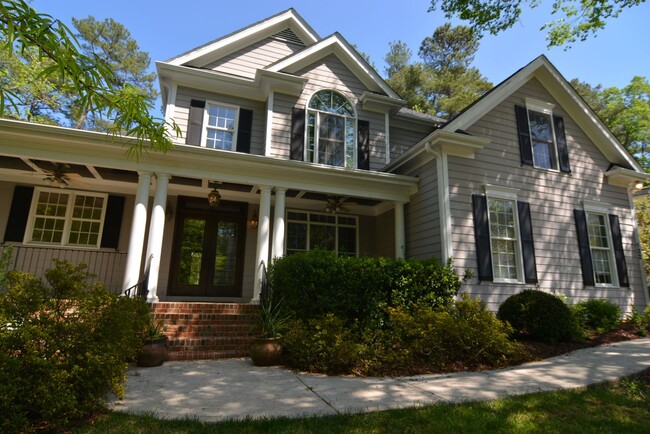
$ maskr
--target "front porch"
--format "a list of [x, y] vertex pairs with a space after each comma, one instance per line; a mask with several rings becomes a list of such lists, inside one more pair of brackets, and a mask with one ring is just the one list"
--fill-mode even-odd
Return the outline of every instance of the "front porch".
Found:
[[[180, 145], [166, 154], [153, 153], [138, 160], [126, 158], [122, 145], [128, 142], [128, 138], [109, 138], [105, 134], [0, 119], [0, 197], [4, 198], [0, 212], [0, 231], [4, 233], [3, 244], [15, 246], [13, 268], [41, 275], [54, 258], [87, 263], [91, 271], [114, 292], [120, 292], [140, 281], [146, 266], [149, 270], [149, 302], [203, 302], [242, 303], [257, 302], [261, 287], [261, 272], [273, 258], [296, 252], [318, 248], [352, 255], [401, 256], [405, 255], [404, 206], [417, 188], [417, 178], [280, 159], [257, 155]], [[221, 200], [211, 206], [208, 202], [208, 193], [216, 192]]]

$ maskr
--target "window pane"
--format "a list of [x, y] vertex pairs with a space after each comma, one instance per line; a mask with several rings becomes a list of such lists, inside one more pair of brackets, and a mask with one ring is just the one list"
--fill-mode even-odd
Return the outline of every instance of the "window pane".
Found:
[[549, 114], [529, 110], [528, 113], [531, 136], [533, 155], [533, 162], [536, 167], [551, 169], [557, 169], [556, 158], [556, 152], [554, 138], [552, 130], [552, 120]]
[[315, 135], [316, 115], [315, 113], [309, 113], [307, 121], [307, 161], [314, 162], [315, 143], [316, 139]]
[[235, 109], [212, 105], [208, 105], [208, 125], [214, 127], [231, 130], [234, 129]]
[[75, 199], [72, 214], [68, 244], [72, 245], [91, 246], [96, 246], [98, 238], [101, 219], [101, 214], [104, 202], [104, 198], [88, 195], [77, 195]]
[[609, 284], [613, 283], [610, 263], [609, 258], [609, 252], [606, 250], [592, 249], [592, 259], [594, 270], [595, 277], [595, 281], [598, 285], [598, 283]]
[[490, 229], [492, 237], [500, 237], [513, 239], [516, 238], [516, 232], [514, 210], [514, 205], [513, 201], [503, 200], [497, 200], [491, 199], [489, 208], [490, 216]]
[[356, 246], [356, 228], [344, 227], [338, 227], [338, 255], [355, 256], [357, 249]]
[[294, 223], [290, 222], [287, 226], [287, 249], [292, 250], [298, 250], [307, 251], [307, 225], [300, 223]]
[[605, 224], [605, 216], [600, 214], [593, 214], [589, 213], [591, 214], [587, 214], [589, 241], [591, 247], [598, 247], [607, 248], [609, 247], [607, 235], [607, 230]]
[[207, 129], [206, 147], [214, 149], [231, 150], [233, 149], [232, 145], [233, 141], [233, 133], [226, 131], [211, 129]]
[[62, 193], [46, 191], [41, 191], [38, 196], [38, 201], [36, 206], [34, 224], [30, 241], [37, 243], [61, 243], [62, 238], [68, 199], [70, 195], [67, 193]]
[[217, 230], [217, 238], [215, 259], [213, 284], [217, 286], [233, 286], [235, 283], [235, 266], [237, 255], [237, 223], [233, 222], [219, 222]]
[[310, 226], [310, 250], [314, 250], [316, 249], [330, 251], [335, 251], [336, 246], [335, 242], [336, 238], [336, 226], [327, 226], [312, 224]]
[[498, 279], [517, 279], [517, 269], [515, 247], [515, 241], [505, 240], [492, 240], [492, 256], [494, 272], [494, 277]]
[[205, 221], [201, 219], [194, 219], [186, 218], [183, 223], [183, 229], [181, 243], [180, 262], [177, 283], [183, 284], [198, 285], [201, 272], [202, 257]]

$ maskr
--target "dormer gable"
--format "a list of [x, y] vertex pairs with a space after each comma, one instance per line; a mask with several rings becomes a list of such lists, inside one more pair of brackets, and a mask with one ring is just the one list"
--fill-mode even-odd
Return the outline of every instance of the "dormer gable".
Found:
[[307, 22], [292, 8], [285, 11], [227, 35], [177, 56], [167, 60], [165, 63], [177, 66], [187, 66], [201, 68], [235, 52], [270, 37], [281, 39], [293, 43], [300, 43], [306, 46], [316, 43], [320, 38]]
[[392, 90], [373, 68], [352, 46], [344, 37], [337, 32], [294, 54], [278, 61], [264, 69], [271, 72], [281, 72], [292, 74], [330, 55], [336, 56], [364, 85], [369, 91], [386, 96], [399, 102], [401, 99], [397, 93]]

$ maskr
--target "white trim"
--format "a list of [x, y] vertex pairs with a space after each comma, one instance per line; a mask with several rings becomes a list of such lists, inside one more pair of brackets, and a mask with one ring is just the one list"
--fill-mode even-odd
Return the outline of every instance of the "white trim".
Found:
[[587, 136], [606, 157], [611, 162], [627, 166], [635, 171], [643, 173], [643, 169], [639, 165], [607, 128], [545, 56], [541, 55], [497, 86], [491, 92], [471, 106], [462, 114], [445, 125], [442, 129], [449, 131], [465, 130], [491, 111], [495, 107], [506, 99], [533, 78], [537, 78], [551, 95], [567, 113], [585, 132]]
[[452, 225], [450, 201], [449, 175], [448, 170], [448, 158], [446, 153], [442, 153], [436, 160], [438, 176], [438, 195], [441, 229], [442, 259], [444, 263], [454, 256], [452, 238]]
[[[618, 280], [618, 271], [615, 258], [613, 241], [611, 231], [611, 227], [609, 219], [609, 215], [607, 211], [602, 209], [598, 210], [585, 208], [585, 216], [590, 254], [592, 265], [594, 284], [595, 287], [613, 288], [619, 288], [620, 284]], [[607, 248], [591, 246], [591, 234], [589, 234], [589, 214], [602, 216], [604, 219], [604, 225], [608, 244]], [[596, 272], [594, 264], [593, 251], [594, 249], [602, 251], [606, 250], [609, 263], [610, 272], [612, 279], [612, 283], [600, 283], [596, 282]]]
[[553, 116], [553, 110], [555, 106], [554, 104], [534, 99], [530, 98], [525, 98], [525, 103], [527, 109], [547, 114]]
[[[36, 186], [34, 189], [24, 236], [23, 240], [23, 244], [34, 246], [53, 246], [70, 247], [82, 249], [99, 249], [101, 245], [103, 229], [109, 194], [89, 191], [84, 191]], [[64, 225], [60, 243], [52, 242], [44, 242], [32, 241], [36, 216], [36, 210], [41, 192], [61, 194], [67, 195], [66, 210], [65, 216], [61, 217], [55, 217], [56, 220], [64, 220]], [[73, 220], [78, 220], [81, 218], [74, 218], [72, 214], [75, 204], [75, 200], [77, 196], [82, 196], [99, 198], [103, 198], [102, 209], [100, 215], [96, 245], [91, 245], [71, 244], [69, 239]], [[46, 218], [55, 216], [42, 216]]]
[[274, 105], [274, 91], [270, 90], [267, 101], [266, 120], [265, 146], [265, 156], [271, 156], [272, 146], [272, 129], [273, 125]]
[[587, 200], [583, 200], [582, 203], [584, 211], [603, 214], [607, 214], [611, 213], [612, 205], [603, 202]]
[[[167, 102], [165, 110], [165, 120], [169, 125], [173, 122], [175, 115], [176, 102], [177, 92], [177, 87], [178, 87], [176, 83], [172, 81], [169, 87], [169, 93], [167, 98]], [[174, 132], [170, 131], [170, 135]]]
[[[334, 253], [339, 255], [339, 235], [338, 228], [343, 227], [351, 228], [354, 227], [355, 231], [355, 249], [354, 256], [358, 256], [360, 247], [359, 242], [360, 231], [359, 224], [359, 218], [357, 215], [337, 214], [332, 214], [324, 212], [314, 211], [308, 209], [286, 208], [285, 215], [285, 220], [287, 227], [285, 234], [285, 248], [284, 250], [285, 256], [288, 249], [288, 224], [304, 224], [307, 226], [306, 239], [306, 249], [293, 249], [297, 252], [307, 252], [311, 250], [310, 246], [311, 236], [311, 224], [336, 227], [335, 236], [335, 246]], [[311, 215], [320, 215], [334, 218], [334, 223], [316, 221], [312, 222], [310, 218]], [[293, 220], [289, 219], [289, 213], [307, 214], [306, 220]], [[355, 223], [354, 225], [339, 223], [339, 217], [354, 219]]]
[[296, 72], [304, 65], [311, 61], [314, 61], [330, 54], [335, 54], [356, 76], [361, 82], [371, 90], [383, 92], [390, 97], [400, 101], [401, 99], [386, 83], [377, 73], [351, 46], [339, 33], [334, 34], [299, 52], [267, 67], [266, 70], [276, 72], [286, 71], [291, 73]]
[[209, 43], [167, 60], [167, 64], [180, 65], [201, 60], [203, 58], [219, 57], [220, 51], [242, 47], [249, 43], [253, 43], [254, 40], [261, 39], [266, 36], [270, 36], [286, 27], [297, 33], [301, 39], [307, 39], [309, 43], [316, 43], [320, 38], [304, 19], [292, 8], [279, 14], [225, 36]]
[[494, 185], [488, 184], [484, 184], [485, 193], [487, 197], [491, 197], [503, 199], [507, 199], [517, 201], [518, 199], [518, 194], [520, 190], [515, 188]]
[[[636, 210], [632, 191], [632, 187], [628, 187], [627, 190], [629, 207], [632, 215], [633, 227], [633, 234], [638, 254], [636, 255], [641, 276], [642, 285], [641, 290], [644, 296], [645, 306], [650, 306], [650, 294], [648, 290], [648, 279], [645, 272], [641, 243], [638, 227], [636, 216]], [[629, 289], [632, 289], [631, 284]]]
[[387, 111], [384, 116], [385, 128], [385, 139], [386, 151], [385, 164], [389, 164], [390, 162], [391, 157], [390, 155], [391, 151], [390, 140], [390, 115]]
[[235, 114], [233, 122], [232, 137], [232, 149], [221, 149], [224, 151], [237, 151], [237, 141], [239, 122], [239, 117], [240, 107], [236, 105], [221, 102], [213, 100], [206, 100], [203, 117], [200, 145], [202, 147], [210, 149], [220, 149], [207, 146], [207, 133], [208, 129], [230, 132], [230, 129], [215, 126], [211, 126], [208, 124], [209, 118], [209, 106], [217, 107], [217, 108], [221, 107], [234, 110]]

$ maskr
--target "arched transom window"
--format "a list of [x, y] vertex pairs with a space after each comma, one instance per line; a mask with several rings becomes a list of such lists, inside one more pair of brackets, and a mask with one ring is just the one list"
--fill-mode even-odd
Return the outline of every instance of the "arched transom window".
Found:
[[306, 161], [329, 165], [354, 168], [356, 159], [356, 119], [353, 107], [349, 100], [339, 93], [329, 90], [322, 90], [314, 94], [309, 103], [307, 113], [307, 134]]

